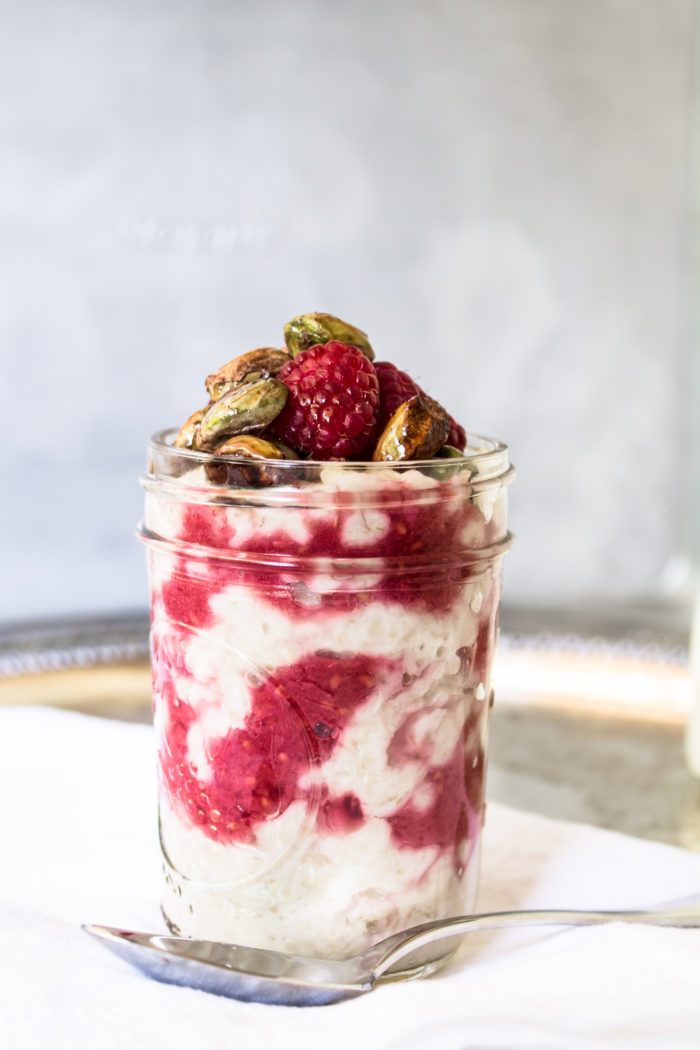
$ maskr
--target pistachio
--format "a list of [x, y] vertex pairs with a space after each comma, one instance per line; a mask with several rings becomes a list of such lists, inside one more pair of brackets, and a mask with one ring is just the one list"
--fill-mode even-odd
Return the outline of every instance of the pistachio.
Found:
[[286, 324], [284, 330], [286, 345], [293, 358], [301, 351], [318, 344], [325, 344], [333, 340], [358, 347], [372, 361], [375, 355], [365, 332], [330, 314], [324, 313], [310, 313], [297, 316]]
[[268, 347], [264, 347], [242, 354], [225, 364], [214, 373], [208, 376], [205, 382], [207, 390], [212, 400], [216, 401], [229, 390], [238, 385], [276, 376], [286, 362], [291, 361], [291, 355], [285, 350]]
[[298, 458], [295, 452], [283, 443], [266, 437], [264, 438], [249, 433], [234, 435], [216, 447], [213, 455], [227, 455], [239, 458], [289, 460], [294, 460]]
[[206, 409], [199, 409], [193, 413], [184, 423], [173, 441], [173, 446], [179, 448], [192, 449], [195, 447], [195, 443], [200, 424], [205, 414]]
[[[282, 481], [286, 471], [279, 466], [279, 461], [297, 460], [296, 453], [280, 442], [273, 441], [250, 434], [239, 434], [228, 439], [214, 450], [215, 458], [205, 464], [205, 473], [212, 484], [223, 485], [253, 487], [265, 487]], [[219, 457], [235, 457], [236, 462], [224, 459]], [[243, 463], [239, 460], [249, 460], [249, 463]]]
[[423, 395], [416, 395], [405, 402], [401, 404], [389, 420], [379, 439], [373, 455], [373, 461], [420, 460], [432, 458], [438, 450], [442, 448], [449, 433], [450, 423], [447, 413], [435, 400]]
[[[469, 481], [472, 475], [472, 470], [464, 466], [464, 453], [452, 445], [444, 444], [435, 454], [433, 458], [433, 464], [421, 468], [424, 473], [439, 480], [447, 480], [458, 475], [463, 481]], [[456, 460], [463, 461], [458, 464]]]
[[212, 451], [226, 439], [236, 434], [261, 432], [277, 417], [284, 407], [288, 393], [287, 386], [272, 377], [237, 386], [227, 392], [210, 406], [201, 421], [194, 446], [201, 451]]

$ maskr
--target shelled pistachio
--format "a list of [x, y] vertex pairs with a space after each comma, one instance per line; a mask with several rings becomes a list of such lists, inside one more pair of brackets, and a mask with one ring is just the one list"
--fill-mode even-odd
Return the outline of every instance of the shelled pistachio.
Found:
[[282, 382], [272, 378], [268, 378], [234, 387], [211, 405], [201, 419], [194, 446], [201, 451], [211, 452], [226, 439], [234, 435], [248, 433], [261, 433], [281, 412], [287, 400], [288, 390]]
[[355, 346], [362, 351], [369, 360], [373, 360], [375, 355], [366, 333], [360, 329], [330, 314], [324, 313], [310, 313], [296, 316], [284, 326], [285, 341], [290, 354], [294, 357], [300, 352], [314, 345], [323, 344], [336, 340], [347, 345]]

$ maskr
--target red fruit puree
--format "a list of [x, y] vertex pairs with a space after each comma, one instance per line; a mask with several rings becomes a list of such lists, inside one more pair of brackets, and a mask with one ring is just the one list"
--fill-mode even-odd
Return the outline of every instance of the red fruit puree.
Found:
[[[423, 764], [413, 795], [383, 817], [367, 811], [355, 790], [334, 795], [324, 780], [324, 766], [343, 743], [348, 726], [380, 687], [393, 703], [401, 702], [402, 689], [415, 689], [415, 678], [404, 669], [402, 658], [361, 652], [304, 651], [298, 659], [261, 675], [251, 668], [246, 681], [251, 705], [242, 723], [207, 741], [207, 770], [199, 771], [188, 750], [188, 733], [199, 714], [187, 699], [192, 676], [183, 657], [191, 631], [217, 627], [211, 599], [229, 587], [242, 585], [254, 592], [262, 607], [269, 605], [295, 620], [315, 620], [315, 638], [323, 640], [325, 623], [377, 602], [392, 611], [401, 606], [447, 618], [475, 570], [460, 557], [465, 527], [471, 523], [483, 544], [491, 531], [474, 505], [417, 505], [411, 491], [386, 513], [386, 527], [377, 538], [361, 543], [343, 543], [342, 536], [353, 506], [342, 509], [331, 519], [305, 514], [303, 543], [281, 529], [237, 536], [234, 516], [225, 507], [183, 505], [177, 539], [187, 546], [187, 553], [174, 557], [171, 572], [154, 591], [154, 619], [168, 625], [153, 637], [154, 696], [162, 727], [160, 762], [163, 788], [179, 817], [219, 844], [254, 844], [260, 824], [279, 818], [293, 802], [303, 801], [314, 815], [318, 835], [350, 834], [369, 820], [387, 819], [393, 844], [400, 849], [425, 850], [452, 857], [455, 870], [461, 876], [471, 841], [479, 832], [483, 807], [485, 726], [488, 704], [484, 702], [495, 631], [496, 587], [479, 612], [475, 641], [459, 649], [459, 669], [439, 699], [440, 711], [462, 710], [455, 720], [456, 734], [448, 754], [437, 764], [432, 758], [433, 746], [415, 740], [420, 713], [412, 709], [396, 725], [386, 757], [387, 767], [396, 770], [407, 764]], [[299, 583], [305, 595], [313, 593], [312, 559], [380, 559], [373, 586], [336, 587], [299, 602]], [[283, 554], [288, 577], [280, 582], [280, 571], [237, 556]], [[206, 705], [221, 704], [215, 685], [210, 685]], [[191, 553], [207, 551], [193, 572]], [[475, 701], [472, 689], [481, 681], [482, 697]]]

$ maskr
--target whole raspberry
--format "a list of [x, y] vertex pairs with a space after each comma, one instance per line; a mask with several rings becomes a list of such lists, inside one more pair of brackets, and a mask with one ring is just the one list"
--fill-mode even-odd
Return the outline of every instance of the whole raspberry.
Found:
[[369, 437], [375, 432], [379, 394], [378, 381], [373, 364], [359, 348], [334, 341], [314, 346], [299, 353], [276, 376], [287, 386], [289, 393], [285, 407], [271, 428], [287, 444], [319, 460], [348, 459], [356, 455], [367, 445]]
[[[401, 404], [417, 394], [427, 396], [422, 388], [405, 372], [399, 370], [392, 362], [374, 362], [379, 383], [380, 403], [377, 415], [378, 421], [378, 433], [381, 433], [389, 419]], [[466, 445], [466, 434], [464, 428], [448, 413], [450, 421], [450, 429], [446, 443], [462, 451]]]

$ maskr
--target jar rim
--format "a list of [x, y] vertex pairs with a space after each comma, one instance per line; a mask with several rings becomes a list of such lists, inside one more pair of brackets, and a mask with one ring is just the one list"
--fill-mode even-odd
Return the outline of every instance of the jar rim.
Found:
[[[173, 428], [156, 432], [149, 441], [147, 472], [141, 479], [142, 486], [148, 491], [173, 499], [209, 503], [244, 503], [253, 498], [258, 502], [275, 504], [296, 503], [301, 499], [308, 499], [315, 505], [339, 499], [357, 500], [362, 489], [367, 506], [377, 502], [384, 503], [392, 498], [392, 493], [381, 494], [382, 479], [393, 479], [390, 489], [403, 488], [419, 473], [425, 476], [417, 486], [413, 485], [415, 499], [421, 502], [438, 502], [445, 498], [457, 498], [461, 492], [473, 494], [509, 483], [514, 473], [508, 457], [508, 445], [497, 439], [469, 433], [466, 454], [457, 457], [383, 462], [255, 459], [184, 449], [171, 445], [178, 429]], [[267, 482], [229, 481], [232, 471], [245, 479], [256, 466], [274, 473], [274, 480]], [[214, 481], [211, 466], [226, 465], [226, 481]]]
[[[468, 432], [466, 447], [462, 455], [443, 459], [403, 460], [374, 462], [370, 461], [322, 460], [307, 459], [299, 460], [279, 460], [281, 466], [302, 464], [306, 467], [324, 469], [330, 466], [345, 472], [375, 472], [389, 469], [401, 472], [412, 469], [454, 465], [455, 467], [483, 463], [487, 457], [498, 457], [505, 460], [504, 467], [508, 467], [508, 445], [499, 439]], [[249, 459], [228, 454], [222, 455], [216, 453], [176, 447], [172, 444], [172, 440], [178, 432], [178, 428], [166, 428], [153, 434], [149, 440], [149, 447], [160, 452], [181, 456], [185, 462], [189, 461], [194, 466], [224, 459], [233, 463], [250, 463]], [[484, 470], [477, 470], [480, 476], [484, 476]]]

